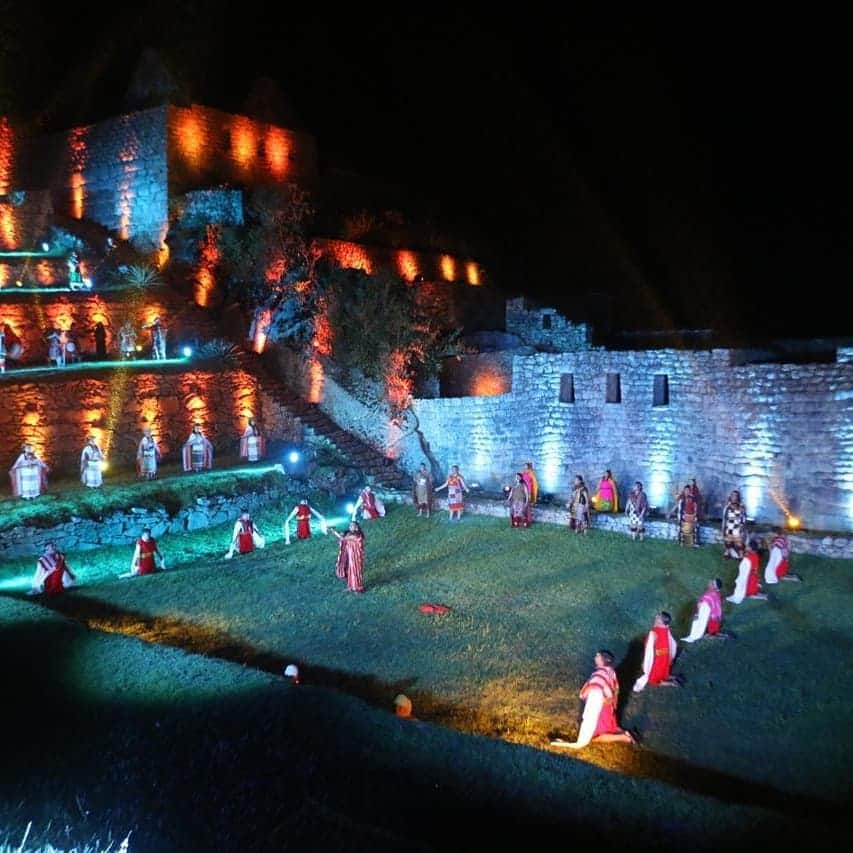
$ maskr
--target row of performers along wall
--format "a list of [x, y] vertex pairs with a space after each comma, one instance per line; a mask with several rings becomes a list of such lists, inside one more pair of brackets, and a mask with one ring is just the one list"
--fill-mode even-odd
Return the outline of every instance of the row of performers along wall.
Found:
[[[81, 361], [81, 347], [76, 333], [71, 329], [52, 328], [45, 335], [47, 365], [61, 367]], [[25, 350], [20, 338], [8, 323], [2, 322], [0, 326], [0, 373], [5, 373], [7, 362], [18, 362], [23, 359]], [[142, 324], [141, 329], [150, 331], [150, 357], [155, 360], [167, 359], [166, 344], [167, 330], [159, 317], [155, 317], [150, 323]], [[126, 321], [119, 329], [116, 339], [118, 356], [123, 360], [133, 359], [138, 356], [137, 343], [138, 335], [131, 321]], [[103, 323], [98, 322], [91, 333], [94, 339], [94, 354], [97, 360], [107, 360], [109, 356], [107, 345], [107, 331]]]
[[[25, 499], [34, 499], [46, 491], [49, 468], [36, 454], [32, 444], [23, 444], [22, 451], [10, 470], [13, 496]], [[195, 472], [213, 468], [214, 447], [196, 424], [182, 448], [183, 471]], [[95, 436], [89, 436], [80, 456], [80, 479], [86, 487], [97, 488], [103, 486], [103, 471], [106, 456], [99, 446]], [[136, 466], [138, 476], [143, 479], [156, 479], [161, 457], [159, 447], [150, 429], [145, 429], [137, 449]], [[240, 457], [249, 462], [261, 461], [265, 453], [265, 441], [252, 418], [240, 439]]]

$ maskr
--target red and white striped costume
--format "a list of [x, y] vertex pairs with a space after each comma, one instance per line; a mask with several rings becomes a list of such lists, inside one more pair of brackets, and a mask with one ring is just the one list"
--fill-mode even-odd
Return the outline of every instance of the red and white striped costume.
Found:
[[779, 534], [774, 537], [770, 544], [769, 560], [764, 575], [764, 579], [767, 584], [776, 584], [789, 573], [789, 549], [786, 536]]
[[44, 553], [38, 560], [32, 588], [33, 593], [57, 594], [65, 589], [74, 585], [75, 577], [68, 567], [63, 554], [57, 551]]
[[707, 635], [715, 635], [720, 632], [722, 617], [722, 609], [721, 596], [719, 590], [713, 589], [707, 589], [697, 601], [696, 613], [691, 626], [690, 634], [682, 640], [686, 642], [694, 642]]
[[203, 435], [199, 429], [194, 428], [182, 449], [182, 456], [183, 468], [185, 472], [211, 469], [213, 464], [213, 444]]
[[619, 686], [615, 670], [611, 667], [597, 667], [581, 689], [579, 695], [585, 703], [580, 729], [576, 743], [577, 748], [588, 745], [592, 739], [602, 734], [612, 734], [621, 732], [616, 720], [616, 710], [618, 702]]
[[265, 440], [255, 424], [249, 424], [240, 439], [240, 458], [245, 459], [250, 462], [260, 461], [265, 456]]
[[360, 507], [362, 514], [362, 518], [368, 520], [384, 517], [385, 513], [384, 505], [372, 490], [365, 488], [358, 497], [353, 513], [353, 520]]
[[643, 666], [643, 673], [634, 684], [633, 692], [639, 692], [648, 684], [656, 685], [670, 677], [670, 669], [677, 652], [676, 642], [667, 626], [655, 626], [649, 632], [646, 639]]
[[83, 449], [81, 453], [80, 466], [80, 470], [81, 482], [86, 486], [92, 488], [97, 488], [102, 486], [103, 482], [102, 465], [105, 458], [103, 453], [92, 439]]

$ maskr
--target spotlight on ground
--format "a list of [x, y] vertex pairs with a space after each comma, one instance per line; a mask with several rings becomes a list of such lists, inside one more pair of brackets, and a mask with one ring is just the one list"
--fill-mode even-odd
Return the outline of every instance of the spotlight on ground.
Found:
[[184, 346], [181, 351], [184, 358], [190, 358], [192, 355], [192, 348], [188, 346]]
[[288, 455], [288, 461], [293, 464], [299, 463], [300, 459], [300, 454], [296, 451], [291, 451]]
[[355, 509], [355, 504], [352, 502], [350, 502], [346, 504], [346, 512], [351, 516]]
[[50, 244], [46, 242], [42, 242], [41, 247], [43, 252], [48, 252], [50, 248]]
[[143, 348], [141, 344], [137, 344], [135, 347], [136, 352], [142, 352], [142, 350]]
[[101, 470], [103, 472], [107, 471], [109, 467], [109, 464], [107, 460], [103, 460], [100, 464]]

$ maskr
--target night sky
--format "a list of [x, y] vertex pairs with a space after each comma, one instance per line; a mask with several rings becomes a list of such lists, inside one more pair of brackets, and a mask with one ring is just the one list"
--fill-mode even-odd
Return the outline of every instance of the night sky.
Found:
[[156, 46], [199, 102], [240, 112], [255, 78], [275, 78], [293, 113], [317, 137], [323, 164], [392, 179], [404, 186], [406, 211], [472, 235], [494, 277], [506, 288], [544, 299], [570, 314], [592, 310], [620, 325], [723, 329], [742, 335], [844, 335], [853, 329], [837, 305], [850, 280], [846, 49], [838, 20], [736, 14], [623, 17], [615, 12], [593, 24], [567, 12], [560, 17], [524, 6], [490, 18], [427, 6], [380, 19], [358, 6], [346, 14], [247, 4], [153, 2], [102, 12], [77, 4], [42, 21], [42, 10], [15, 2], [0, 9], [2, 80], [0, 94], [13, 113], [52, 130], [116, 114], [142, 49]]

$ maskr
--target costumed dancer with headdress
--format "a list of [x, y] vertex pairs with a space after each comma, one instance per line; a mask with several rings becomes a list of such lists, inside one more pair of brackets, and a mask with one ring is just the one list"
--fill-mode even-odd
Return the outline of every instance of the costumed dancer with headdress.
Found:
[[530, 496], [527, 487], [525, 483], [523, 474], [520, 472], [515, 475], [515, 482], [509, 489], [506, 500], [509, 510], [511, 527], [527, 527], [529, 523], [528, 520], [528, 509], [530, 501]]
[[739, 559], [743, 557], [745, 548], [747, 519], [746, 510], [739, 491], [735, 490], [730, 493], [722, 515], [722, 532], [724, 543], [724, 551], [723, 556], [726, 558]]
[[252, 462], [260, 461], [265, 456], [265, 441], [263, 436], [257, 426], [254, 417], [249, 417], [247, 427], [240, 439], [240, 458]]
[[311, 535], [310, 519], [313, 514], [320, 521], [322, 532], [325, 534], [329, 533], [325, 517], [308, 504], [308, 500], [303, 498], [299, 502], [293, 509], [284, 522], [284, 531], [286, 544], [290, 545], [290, 523], [295, 517], [296, 521], [296, 535], [297, 539], [302, 540], [309, 539]]
[[431, 475], [425, 463], [421, 463], [413, 478], [413, 503], [418, 511], [418, 516], [424, 514], [428, 518], [430, 514], [432, 502], [433, 482]]
[[339, 551], [336, 563], [336, 577], [346, 581], [348, 591], [359, 593], [363, 592], [364, 551], [365, 537], [357, 521], [351, 521], [347, 530], [342, 534], [332, 527], [328, 529], [339, 539]]
[[166, 359], [166, 329], [163, 325], [159, 316], [156, 316], [150, 323], [143, 325], [143, 329], [147, 329], [151, 331], [152, 359], [157, 360], [162, 360]]
[[768, 596], [760, 591], [759, 571], [760, 561], [758, 551], [758, 543], [753, 538], [747, 542], [745, 553], [739, 564], [734, 591], [726, 600], [732, 603], [739, 604], [746, 598], [762, 600], [766, 600]]
[[647, 496], [643, 489], [642, 483], [637, 481], [628, 497], [625, 508], [625, 514], [628, 520], [630, 534], [632, 539], [643, 541], [645, 530], [644, 523], [649, 508]]
[[451, 467], [451, 472], [443, 484], [434, 490], [437, 492], [447, 488], [447, 507], [449, 511], [449, 517], [451, 521], [456, 517], [456, 521], [461, 521], [462, 514], [464, 510], [464, 503], [463, 492], [468, 494], [469, 490], [456, 464]]
[[37, 457], [31, 444], [27, 443], [23, 445], [22, 452], [9, 471], [12, 487], [13, 496], [27, 499], [31, 499], [39, 496], [47, 491], [47, 476], [49, 469], [47, 465]]
[[7, 358], [14, 360], [19, 359], [22, 353], [22, 346], [19, 337], [5, 321], [0, 324], [0, 373], [5, 373]]
[[590, 526], [590, 496], [586, 485], [582, 476], [578, 474], [575, 478], [572, 497], [567, 505], [569, 512], [569, 522], [577, 534], [586, 534]]
[[652, 628], [647, 635], [645, 644], [643, 666], [643, 673], [636, 681], [633, 688], [633, 692], [641, 692], [647, 684], [658, 686], [680, 686], [679, 680], [671, 674], [671, 668], [677, 653], [677, 644], [670, 631], [671, 615], [665, 611], [660, 611], [655, 616]]
[[207, 470], [212, 468], [213, 462], [213, 444], [203, 435], [200, 424], [195, 424], [189, 436], [182, 449], [183, 472]]
[[769, 558], [764, 574], [765, 583], [772, 585], [782, 581], [802, 582], [800, 574], [790, 572], [790, 551], [787, 538], [781, 530], [777, 530], [769, 545]]
[[364, 521], [377, 519], [385, 516], [385, 508], [383, 503], [373, 491], [370, 485], [365, 485], [354, 506], [352, 513], [352, 521], [356, 520], [358, 511], [361, 510], [362, 519]]
[[593, 507], [599, 512], [618, 512], [618, 487], [610, 469], [606, 469], [591, 500]]
[[103, 482], [103, 469], [106, 457], [99, 447], [95, 435], [89, 435], [86, 445], [81, 452], [80, 467], [81, 482], [86, 486], [92, 488], [102, 487]]
[[253, 552], [255, 548], [263, 549], [265, 545], [265, 540], [252, 519], [249, 512], [248, 508], [243, 508], [239, 519], [235, 522], [230, 547], [225, 556], [227, 560], [232, 558], [236, 549], [241, 554], [247, 554]]
[[160, 570], [166, 570], [164, 558], [151, 534], [151, 529], [147, 527], [142, 530], [141, 536], [137, 539], [131, 563], [130, 575], [134, 576], [139, 575], [153, 574], [157, 569], [155, 563], [155, 557], [160, 561]]
[[526, 513], [527, 526], [533, 523], [533, 506], [538, 502], [539, 488], [538, 479], [533, 466], [533, 462], [526, 462], [525, 469], [521, 472], [525, 484], [528, 490], [529, 498]]
[[32, 587], [29, 594], [33, 595], [42, 593], [51, 595], [59, 593], [74, 585], [76, 581], [76, 577], [67, 564], [63, 553], [58, 550], [54, 542], [47, 542], [42, 555], [38, 560]]
[[151, 480], [156, 478], [158, 472], [158, 468], [161, 456], [157, 442], [153, 437], [152, 428], [145, 428], [137, 449], [136, 460], [137, 475], [141, 478]]
[[692, 643], [704, 637], [726, 638], [730, 635], [721, 632], [722, 618], [722, 604], [721, 597], [722, 581], [716, 577], [709, 581], [707, 588], [697, 601], [695, 614], [689, 635], [681, 640], [685, 642]]
[[669, 513], [669, 517], [676, 515], [678, 529], [677, 540], [679, 545], [692, 545], [692, 547], [699, 547], [698, 540], [698, 502], [690, 485], [686, 485], [679, 496], [675, 505]]

